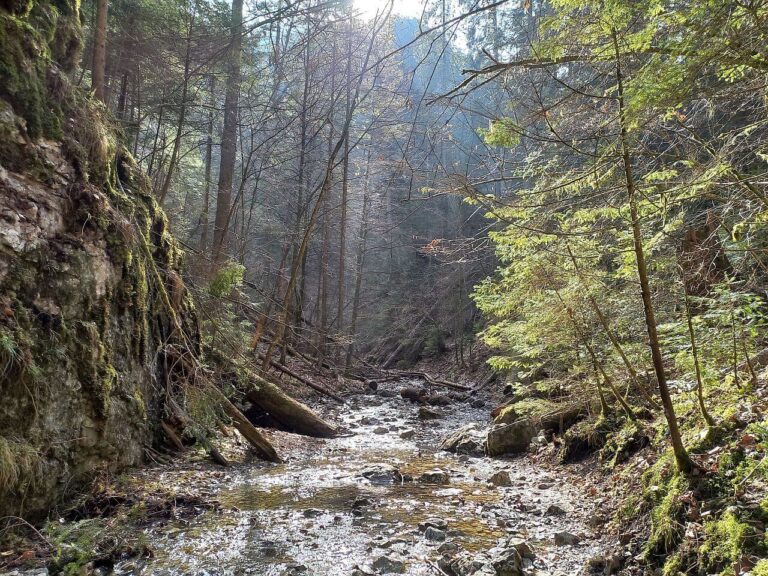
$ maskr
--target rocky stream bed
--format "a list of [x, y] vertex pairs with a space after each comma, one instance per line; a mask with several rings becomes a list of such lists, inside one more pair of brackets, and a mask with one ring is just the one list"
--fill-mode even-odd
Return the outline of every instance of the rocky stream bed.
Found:
[[190, 519], [178, 519], [145, 528], [146, 539], [153, 552], [152, 558], [119, 562], [115, 567], [116, 574], [198, 575], [357, 575], [386, 573], [429, 574], [576, 575], [606, 547], [587, 482], [566, 469], [539, 466], [526, 457], [499, 459], [440, 451], [440, 439], [470, 422], [487, 423], [490, 406], [476, 399], [471, 402], [456, 401], [435, 409], [440, 418], [420, 419], [420, 406], [394, 396], [392, 389], [373, 395], [351, 396], [346, 406], [330, 409], [327, 413], [349, 431], [344, 437], [323, 441], [303, 438], [292, 446], [288, 462], [273, 465], [257, 461], [223, 470], [208, 466], [179, 466], [147, 472], [157, 483], [169, 485], [193, 481], [197, 493], [221, 505]]

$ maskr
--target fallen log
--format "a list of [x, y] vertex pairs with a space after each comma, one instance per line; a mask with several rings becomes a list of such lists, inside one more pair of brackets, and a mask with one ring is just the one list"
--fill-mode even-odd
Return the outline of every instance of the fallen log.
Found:
[[206, 380], [213, 397], [217, 402], [222, 410], [231, 418], [235, 427], [241, 434], [255, 449], [260, 456], [268, 461], [277, 462], [282, 462], [275, 449], [269, 441], [259, 430], [255, 428], [236, 406], [212, 383]]
[[[295, 372], [286, 366], [273, 359], [270, 364], [270, 366], [287, 375], [318, 392], [331, 398], [341, 404], [346, 404], [343, 398], [317, 384], [314, 383]], [[264, 354], [258, 354], [259, 359], [263, 362], [265, 357]]]
[[420, 371], [392, 370], [387, 370], [384, 372], [389, 372], [400, 377], [414, 377], [421, 378], [431, 385], [439, 387], [446, 387], [462, 391], [471, 391], [470, 387], [464, 385], [443, 380], [432, 377], [428, 373]]
[[337, 429], [315, 414], [310, 408], [287, 395], [276, 385], [256, 375], [252, 375], [255, 389], [248, 392], [247, 399], [264, 410], [284, 426], [296, 433], [314, 437], [329, 438], [336, 437], [338, 433]]

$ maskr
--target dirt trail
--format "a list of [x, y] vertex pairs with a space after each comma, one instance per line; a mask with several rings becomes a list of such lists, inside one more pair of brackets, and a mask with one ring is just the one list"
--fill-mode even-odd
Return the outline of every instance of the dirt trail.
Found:
[[[547, 471], [523, 458], [504, 460], [454, 455], [436, 450], [440, 437], [468, 423], [487, 421], [488, 407], [472, 407], [460, 401], [438, 409], [445, 417], [426, 421], [418, 419], [418, 406], [394, 397], [357, 396], [337, 412], [337, 420], [351, 431], [351, 436], [325, 441], [314, 441], [284, 464], [275, 465], [256, 462], [223, 472], [211, 469], [193, 471], [200, 491], [221, 502], [221, 510], [206, 512], [189, 521], [180, 520], [147, 529], [146, 536], [155, 553], [152, 559], [117, 564], [117, 574], [254, 574], [274, 576], [301, 574], [322, 576], [375, 574], [390, 571], [416, 575], [442, 573], [437, 563], [444, 553], [482, 554], [516, 535], [526, 540], [535, 553], [535, 560], [526, 562], [525, 575], [577, 575], [584, 563], [603, 549], [598, 528], [590, 528], [589, 519], [593, 512], [585, 487], [579, 479], [559, 470]], [[170, 486], [192, 472], [181, 468], [165, 472], [156, 480]], [[509, 472], [510, 486], [495, 486], [487, 481], [501, 470]], [[555, 545], [555, 534], [565, 532], [578, 538], [578, 544]]]

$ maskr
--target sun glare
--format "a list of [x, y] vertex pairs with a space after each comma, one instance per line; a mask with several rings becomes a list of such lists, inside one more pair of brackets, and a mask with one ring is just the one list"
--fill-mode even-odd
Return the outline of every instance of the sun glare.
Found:
[[[392, 0], [354, 0], [353, 4], [356, 11], [360, 16], [367, 20], [373, 19], [378, 14], [388, 13]], [[394, 4], [392, 7], [392, 14], [394, 15], [418, 17], [422, 11], [422, 0], [394, 0]]]

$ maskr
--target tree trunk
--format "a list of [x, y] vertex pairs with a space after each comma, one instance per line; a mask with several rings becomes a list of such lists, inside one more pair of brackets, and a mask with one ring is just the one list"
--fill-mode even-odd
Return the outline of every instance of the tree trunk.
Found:
[[231, 38], [230, 42], [224, 108], [224, 123], [222, 132], [219, 175], [217, 191], [217, 202], [214, 226], [213, 249], [213, 273], [220, 266], [228, 238], [227, 230], [230, 211], [233, 178], [237, 148], [237, 132], [239, 95], [241, 79], [243, 0], [233, 0], [231, 18]]
[[168, 193], [176, 165], [178, 162], [178, 156], [182, 138], [186, 115], [189, 80], [192, 49], [192, 37], [197, 8], [196, 1], [192, 8], [187, 32], [181, 100], [177, 125], [177, 131], [173, 146], [168, 168], [159, 197], [159, 203], [162, 205]]
[[199, 249], [202, 254], [207, 254], [209, 235], [209, 220], [210, 200], [212, 161], [215, 95], [215, 77], [212, 73], [210, 77], [210, 108], [208, 112], [208, 117], [205, 159], [205, 183], [203, 205], [200, 220], [201, 231]]
[[97, 0], [96, 9], [96, 15], [94, 27], [94, 40], [92, 66], [92, 89], [94, 97], [104, 102], [105, 100], [105, 79], [106, 57], [106, 43], [108, 12], [108, 0]]
[[636, 263], [644, 310], [645, 319], [654, 368], [659, 386], [659, 392], [670, 432], [670, 437], [678, 469], [683, 473], [690, 473], [694, 466], [683, 444], [667, 381], [657, 328], [644, 249], [637, 204], [635, 182], [630, 157], [624, 95], [623, 79], [617, 33], [613, 30], [613, 39], [615, 57], [619, 112], [621, 153], [628, 197]]
[[359, 313], [362, 282], [368, 229], [368, 217], [370, 164], [371, 152], [370, 147], [367, 152], [365, 181], [364, 182], [362, 215], [358, 235], [358, 242], [356, 255], [355, 274], [355, 287], [352, 308], [352, 313], [350, 329], [350, 341], [347, 346], [344, 373], [348, 373], [351, 366], [354, 351], [358, 317]]

